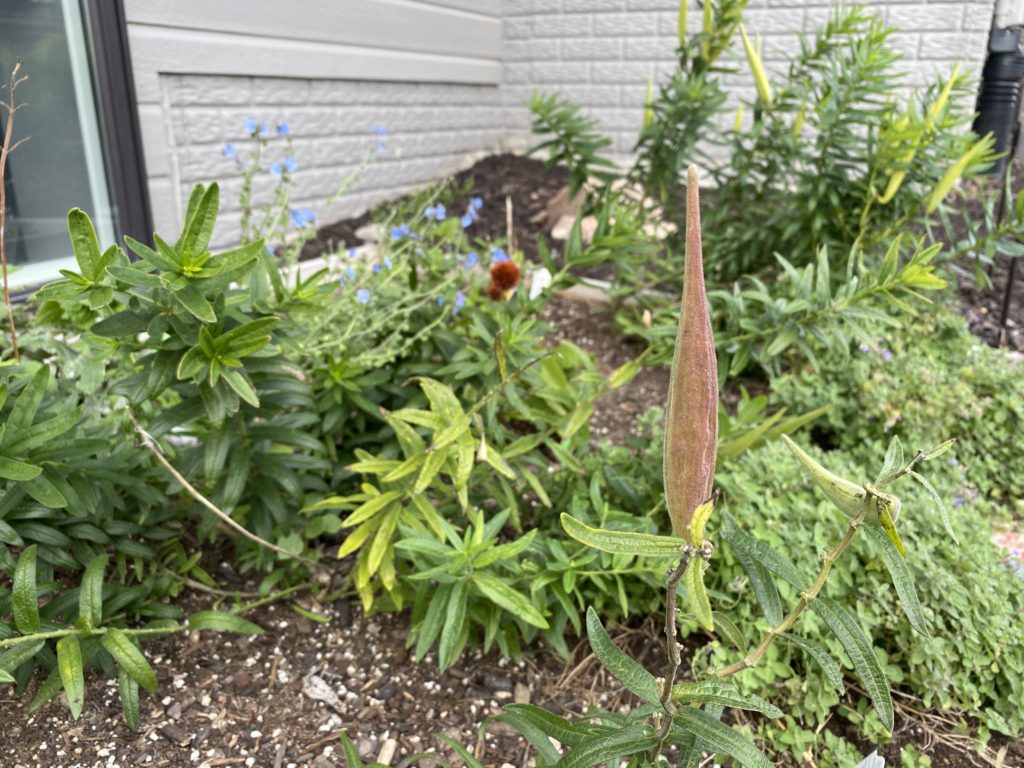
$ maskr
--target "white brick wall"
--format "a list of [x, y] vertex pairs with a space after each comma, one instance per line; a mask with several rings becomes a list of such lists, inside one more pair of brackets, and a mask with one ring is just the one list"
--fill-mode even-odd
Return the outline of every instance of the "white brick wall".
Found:
[[[357, 213], [367, 206], [458, 170], [483, 152], [530, 147], [528, 100], [535, 90], [558, 90], [598, 118], [620, 159], [629, 155], [639, 130], [648, 75], [664, 79], [673, 68], [679, 0], [452, 0], [442, 5], [424, 0], [365, 0], [359, 3], [309, 0], [300, 23], [293, 25], [275, 0], [125, 0], [155, 224], [160, 231], [175, 231], [192, 183], [217, 179], [223, 182], [224, 224], [215, 235], [223, 245], [236, 236], [239, 179], [235, 165], [220, 154], [224, 143], [231, 140], [245, 154], [244, 120], [249, 116], [272, 124], [285, 119], [293, 130], [297, 165], [294, 204], [317, 208], [375, 144], [370, 127], [381, 124], [392, 133], [387, 148], [363, 174], [342, 204], [330, 211], [317, 209], [323, 219]], [[867, 4], [900, 31], [891, 41], [905, 56], [906, 85], [918, 84], [962, 59], [969, 73], [979, 72], [995, 0], [887, 0]], [[797, 46], [797, 37], [828, 21], [832, 0], [751, 0], [745, 15], [746, 28], [761, 35], [768, 68], [780, 68]], [[738, 71], [722, 78], [730, 92], [730, 108], [754, 92], [738, 41], [730, 55]], [[258, 204], [271, 193], [274, 180], [265, 172], [255, 184]], [[697, 0], [692, 0], [688, 21], [695, 32], [701, 16]]]
[[[169, 112], [172, 156], [179, 199], [186, 199], [193, 183], [219, 180], [222, 186], [222, 218], [215, 235], [215, 245], [230, 244], [238, 234], [240, 175], [235, 161], [222, 156], [225, 142], [235, 143], [240, 157], [247, 156], [254, 143], [244, 134], [245, 119], [251, 117], [271, 125], [272, 139], [254, 188], [256, 205], [270, 201], [276, 180], [269, 172], [270, 163], [282, 161], [286, 143], [273, 132], [278, 121], [288, 122], [293, 138], [293, 154], [298, 165], [292, 199], [293, 206], [314, 208], [324, 221], [357, 214], [375, 202], [460, 170], [482, 153], [501, 148], [505, 116], [498, 89], [492, 86], [306, 80], [190, 75], [166, 75], [160, 78]], [[350, 188], [349, 194], [331, 210], [324, 209], [326, 199], [337, 191], [342, 180], [369, 153], [375, 158]], [[375, 125], [386, 127], [390, 134], [383, 152], [376, 149], [377, 138], [370, 130]], [[157, 221], [158, 225], [168, 227], [173, 235], [177, 221]]]
[[[556, 90], [580, 103], [588, 114], [594, 116], [612, 139], [614, 152], [621, 160], [630, 153], [639, 131], [648, 75], [662, 80], [672, 68], [676, 43], [678, 0], [504, 0], [505, 49], [514, 43], [515, 62], [529, 61], [535, 46], [543, 44], [543, 57], [531, 57], [535, 65], [530, 71], [506, 64], [501, 91], [507, 111], [507, 141], [516, 148], [531, 144], [526, 103], [533, 90]], [[865, 3], [899, 31], [891, 38], [893, 47], [906, 58], [902, 66], [907, 87], [928, 81], [937, 72], [948, 72], [954, 63], [962, 60], [965, 70], [977, 77], [983, 64], [994, 5], [994, 0], [915, 2], [886, 1]], [[761, 34], [766, 66], [779, 68], [798, 47], [798, 33], [809, 33], [829, 19], [834, 5], [828, 0], [751, 0], [743, 17], [748, 32]], [[730, 104], [753, 97], [753, 85], [737, 35], [731, 55], [738, 72], [724, 78], [731, 95]], [[702, 21], [699, 5], [692, 0], [687, 23], [693, 33]]]

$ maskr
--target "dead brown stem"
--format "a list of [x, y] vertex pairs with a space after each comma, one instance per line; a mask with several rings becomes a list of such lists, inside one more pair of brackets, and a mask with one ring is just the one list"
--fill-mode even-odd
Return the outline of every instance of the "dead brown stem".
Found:
[[7, 85], [8, 92], [7, 101], [0, 101], [0, 106], [6, 109], [8, 117], [2, 144], [0, 144], [0, 268], [2, 268], [3, 293], [14, 358], [18, 362], [20, 362], [20, 353], [14, 321], [8, 274], [8, 268], [5, 243], [6, 205], [5, 169], [8, 155], [16, 149], [25, 139], [12, 143], [14, 115], [21, 106], [16, 103], [16, 88], [26, 80], [27, 76], [17, 76], [21, 65], [19, 61], [14, 67]]

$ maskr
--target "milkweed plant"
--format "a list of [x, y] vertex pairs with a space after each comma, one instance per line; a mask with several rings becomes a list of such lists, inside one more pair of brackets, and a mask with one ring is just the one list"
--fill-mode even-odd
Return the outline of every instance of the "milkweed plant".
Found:
[[[843, 690], [845, 674], [825, 649], [798, 633], [805, 612], [813, 612], [840, 641], [861, 688], [868, 694], [881, 725], [891, 733], [896, 722], [887, 677], [873, 650], [871, 638], [860, 628], [852, 610], [821, 593], [833, 566], [858, 536], [868, 538], [881, 552], [906, 617], [917, 632], [928, 632], [924, 618], [898, 530], [902, 501], [888, 489], [894, 482], [908, 476], [928, 489], [945, 520], [943, 501], [917, 469], [921, 463], [944, 454], [953, 444], [952, 439], [907, 459], [900, 441], [894, 437], [873, 482], [848, 480], [833, 474], [790, 438], [783, 437], [808, 478], [849, 522], [840, 540], [817, 559], [808, 553], [797, 562], [744, 532], [740, 510], [728, 515], [713, 489], [717, 446], [718, 372], [703, 277], [697, 168], [687, 170], [685, 282], [665, 418], [664, 496], [672, 527], [671, 537], [594, 528], [565, 513], [560, 520], [568, 536], [598, 551], [657, 559], [666, 563], [664, 632], [666, 645], [663, 668], [652, 671], [614, 645], [594, 608], [587, 610], [586, 625], [591, 649], [612, 676], [640, 702], [625, 714], [599, 711], [572, 722], [531, 704], [508, 705], [500, 718], [517, 729], [537, 751], [537, 765], [573, 768], [619, 763], [635, 768], [669, 764], [667, 755], [675, 754], [678, 766], [698, 766], [704, 753], [725, 755], [746, 768], [768, 768], [773, 764], [748, 737], [727, 724], [727, 709], [747, 710], [778, 719], [785, 713], [764, 698], [744, 693], [732, 679], [755, 667], [774, 642], [792, 643], [821, 666], [834, 687]], [[714, 534], [733, 551], [744, 568], [770, 627], [756, 646], [747, 649], [728, 616], [713, 610], [703, 575], [715, 560]], [[704, 628], [738, 646], [736, 661], [708, 670], [705, 679], [681, 679], [680, 586], [685, 594], [686, 613]], [[775, 579], [791, 584], [799, 596], [785, 614]], [[816, 576], [808, 575], [807, 561], [818, 559]], [[552, 745], [552, 738], [564, 746], [564, 754]]]

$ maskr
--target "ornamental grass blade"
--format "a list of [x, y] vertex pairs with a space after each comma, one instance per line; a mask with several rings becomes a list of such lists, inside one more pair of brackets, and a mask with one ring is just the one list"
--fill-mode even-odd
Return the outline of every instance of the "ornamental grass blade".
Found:
[[753, 742], [735, 730], [700, 710], [684, 706], [675, 715], [675, 725], [685, 734], [694, 733], [698, 740], [703, 742], [707, 749], [716, 753], [727, 755], [746, 768], [773, 768], [772, 764]]
[[878, 526], [863, 526], [864, 531], [874, 543], [889, 572], [904, 612], [914, 629], [923, 634], [928, 634], [924, 617], [911, 572], [905, 560], [889, 537]]
[[660, 698], [661, 690], [656, 678], [637, 661], [614, 645], [603, 626], [595, 609], [591, 606], [587, 611], [587, 632], [590, 645], [595, 654], [612, 674], [628, 690], [644, 701], [650, 703], [657, 703]]
[[894, 726], [894, 711], [887, 678], [874, 652], [871, 641], [859, 626], [847, 609], [829, 598], [819, 596], [810, 604], [822, 618], [839, 640], [849, 656], [855, 672], [863, 687], [871, 699], [875, 710], [885, 728], [891, 733]]

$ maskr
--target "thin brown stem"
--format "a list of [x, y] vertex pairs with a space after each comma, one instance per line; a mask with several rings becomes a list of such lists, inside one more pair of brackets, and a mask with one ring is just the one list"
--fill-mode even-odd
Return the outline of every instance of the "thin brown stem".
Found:
[[664, 631], [666, 639], [667, 662], [662, 689], [661, 702], [665, 715], [665, 720], [659, 735], [659, 743], [655, 754], [660, 751], [670, 731], [676, 710], [672, 697], [672, 691], [681, 661], [680, 648], [678, 641], [678, 586], [694, 553], [693, 547], [687, 546], [683, 550], [678, 564], [669, 572], [666, 584], [666, 610], [664, 622]]
[[11, 74], [8, 85], [8, 99], [0, 103], [7, 111], [7, 120], [3, 141], [0, 145], [0, 267], [2, 271], [3, 293], [14, 359], [20, 363], [20, 355], [13, 313], [9, 282], [7, 257], [5, 244], [6, 200], [5, 169], [8, 156], [21, 144], [24, 139], [12, 144], [14, 116], [19, 107], [16, 102], [16, 88], [28, 78], [24, 76], [19, 78], [18, 74], [21, 64], [17, 62]]
[[864, 521], [864, 514], [861, 514], [851, 522], [843, 538], [834, 549], [824, 554], [822, 566], [817, 577], [809, 589], [801, 593], [800, 598], [794, 607], [781, 623], [769, 630], [759, 645], [750, 653], [740, 661], [713, 672], [716, 677], [724, 678], [755, 666], [759, 660], [776, 639], [793, 625], [821, 590], [826, 580], [832, 566], [849, 546], [857, 530]]
[[174, 467], [167, 459], [153, 437], [148, 434], [139, 424], [130, 408], [125, 407], [126, 412], [143, 444], [154, 456], [158, 461], [186, 491], [190, 495], [198, 502], [220, 519], [224, 524], [244, 537], [262, 546], [289, 558], [298, 560], [314, 568], [318, 567], [316, 562], [295, 554], [266, 540], [247, 530], [209, 500], [188, 482]]

